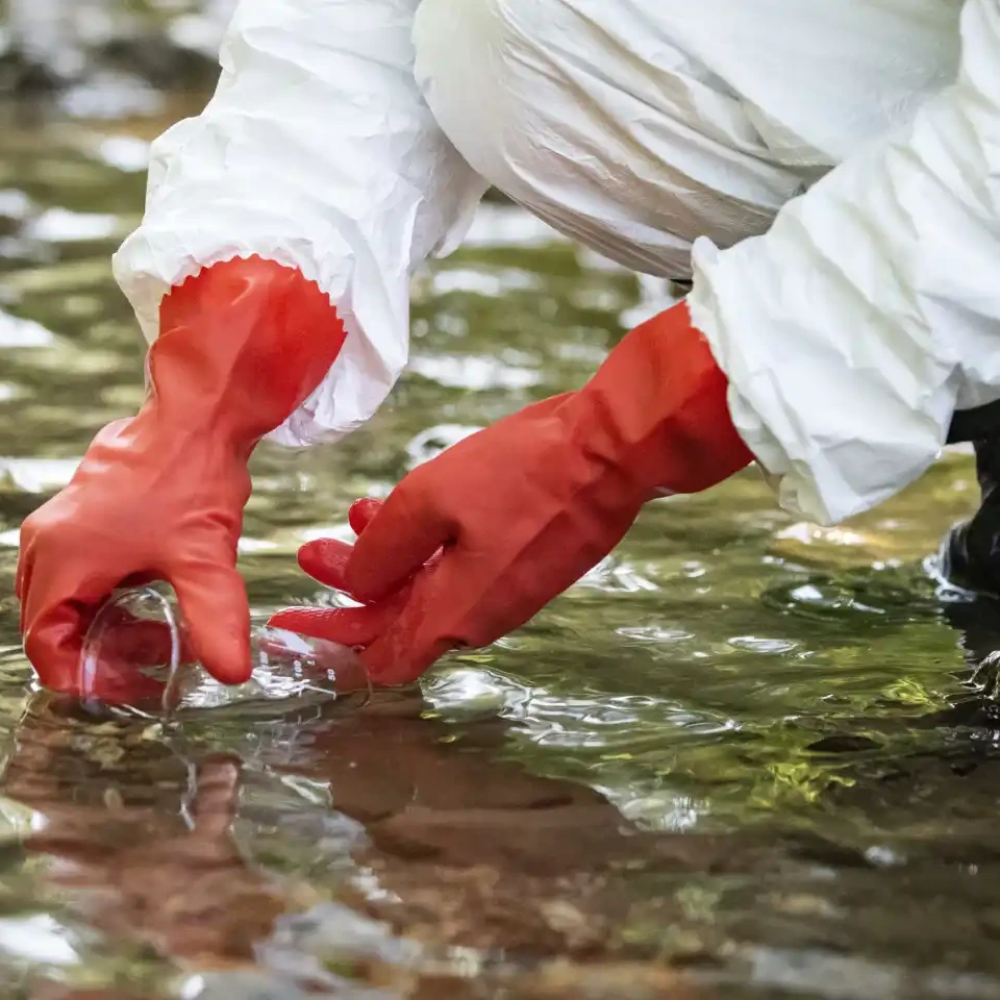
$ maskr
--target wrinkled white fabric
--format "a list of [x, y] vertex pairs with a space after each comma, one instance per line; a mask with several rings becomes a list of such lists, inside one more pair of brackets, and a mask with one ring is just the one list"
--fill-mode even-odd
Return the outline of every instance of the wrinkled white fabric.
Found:
[[961, 20], [962, 56], [958, 81], [921, 107], [912, 123], [851, 158], [801, 198], [785, 208], [768, 234], [721, 253], [707, 241], [695, 247], [696, 282], [691, 312], [731, 379], [730, 408], [741, 434], [769, 472], [778, 479], [782, 506], [830, 524], [877, 504], [920, 476], [942, 449], [954, 410], [979, 406], [1000, 398], [1000, 0], [967, 0]]
[[255, 254], [299, 269], [325, 291], [339, 310], [349, 336], [326, 380], [274, 437], [282, 443], [296, 445], [336, 436], [356, 428], [375, 412], [406, 363], [409, 337], [408, 276], [411, 266], [461, 239], [486, 186], [449, 144], [422, 99], [413, 79], [412, 19], [417, 0], [241, 0], [222, 47], [222, 76], [215, 96], [201, 116], [176, 125], [154, 143], [144, 221], [115, 257], [115, 273], [149, 340], [157, 336], [159, 303], [169, 289], [210, 264]]
[[820, 521], [833, 521], [873, 505], [916, 477], [940, 449], [952, 411], [1000, 397], [1000, 352], [994, 350], [1000, 274], [997, 264], [997, 0], [485, 0], [243, 0], [226, 46], [221, 89], [203, 117], [177, 127], [158, 143], [145, 222], [118, 255], [117, 272], [149, 335], [155, 334], [156, 306], [168, 287], [203, 265], [248, 251], [299, 266], [322, 285], [348, 317], [348, 346], [321, 388], [280, 435], [291, 443], [349, 430], [376, 409], [406, 361], [406, 270], [429, 253], [455, 245], [487, 179], [556, 228], [636, 270], [679, 278], [692, 274], [691, 249], [699, 238], [692, 309], [732, 382], [731, 409], [741, 434], [779, 484], [784, 506]]
[[495, 185], [557, 228], [631, 268], [670, 277], [690, 276], [692, 242], [702, 235], [724, 246], [766, 231], [780, 208], [865, 143], [910, 117], [919, 104], [955, 78], [960, 0], [601, 0], [423, 0], [416, 17], [417, 77], [437, 120], [469, 162]]

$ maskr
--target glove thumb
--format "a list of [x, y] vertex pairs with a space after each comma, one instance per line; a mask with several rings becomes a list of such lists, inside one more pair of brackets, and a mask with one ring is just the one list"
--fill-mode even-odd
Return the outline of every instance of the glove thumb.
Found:
[[215, 559], [186, 563], [180, 572], [172, 574], [171, 581], [177, 594], [185, 626], [186, 641], [206, 671], [223, 684], [239, 684], [248, 680], [252, 671], [250, 651], [250, 616], [244, 581], [232, 564], [233, 556], [228, 552]]

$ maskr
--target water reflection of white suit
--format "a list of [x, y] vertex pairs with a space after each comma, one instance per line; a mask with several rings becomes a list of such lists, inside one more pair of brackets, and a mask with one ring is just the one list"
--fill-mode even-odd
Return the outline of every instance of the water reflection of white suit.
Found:
[[406, 363], [408, 345], [408, 270], [459, 242], [489, 182], [558, 228], [640, 272], [695, 279], [690, 308], [732, 383], [730, 407], [741, 434], [779, 484], [783, 505], [821, 521], [837, 520], [883, 500], [919, 475], [939, 453], [953, 412], [1000, 398], [1000, 0], [416, 0], [243, 0], [223, 46], [220, 89], [202, 116], [173, 127], [155, 146], [145, 221], [116, 257], [116, 272], [149, 337], [156, 335], [158, 302], [171, 285], [211, 263], [252, 252], [299, 268], [330, 294], [348, 323], [349, 341], [324, 383], [277, 434], [291, 444], [347, 432], [373, 414]]

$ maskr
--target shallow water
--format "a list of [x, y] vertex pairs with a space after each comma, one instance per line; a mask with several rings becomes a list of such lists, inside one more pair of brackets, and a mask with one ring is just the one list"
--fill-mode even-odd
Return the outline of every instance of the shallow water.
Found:
[[[7, 997], [601, 997], [1000, 997], [1000, 850], [995, 846], [1000, 774], [989, 665], [972, 677], [1000, 633], [994, 607], [945, 599], [921, 567], [949, 525], [970, 511], [977, 495], [970, 458], [950, 453], [920, 484], [869, 516], [835, 530], [818, 530], [784, 516], [753, 472], [707, 494], [651, 505], [619, 551], [526, 628], [488, 651], [450, 658], [415, 691], [379, 695], [368, 705], [208, 712], [171, 732], [140, 722], [96, 721], [34, 689], [19, 647], [13, 581], [19, 520], [64, 484], [95, 430], [140, 404], [143, 344], [111, 277], [107, 258], [141, 212], [147, 140], [200, 99], [158, 95], [139, 118], [85, 118], [73, 103], [9, 103], [0, 109], [0, 990]], [[357, 495], [383, 495], [406, 470], [463, 434], [531, 401], [581, 384], [626, 327], [660, 307], [669, 293], [563, 241], [512, 206], [486, 204], [464, 249], [414, 279], [413, 365], [378, 418], [339, 447], [300, 454], [261, 448], [240, 558], [257, 616], [295, 600], [330, 601], [295, 568], [299, 543], [327, 533], [350, 539], [345, 511]]]

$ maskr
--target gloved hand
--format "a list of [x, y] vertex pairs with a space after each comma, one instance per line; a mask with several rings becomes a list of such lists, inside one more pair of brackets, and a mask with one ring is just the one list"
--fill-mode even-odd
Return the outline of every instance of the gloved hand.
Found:
[[[77, 694], [77, 666], [83, 635], [97, 608], [115, 587], [154, 579], [167, 580], [176, 591], [195, 654], [209, 673], [225, 683], [238, 683], [250, 677], [249, 613], [243, 581], [235, 568], [243, 511], [252, 486], [246, 463], [261, 437], [281, 424], [322, 380], [343, 344], [344, 329], [327, 297], [298, 272], [254, 257], [215, 265], [171, 291], [161, 305], [161, 331], [148, 356], [149, 393], [138, 416], [111, 424], [98, 434], [69, 485], [23, 522], [16, 585], [26, 652], [46, 687]], [[105, 695], [126, 700], [133, 694], [127, 681], [129, 650], [114, 650], [109, 670], [117, 679], [101, 688]], [[136, 671], [136, 692], [145, 688]]]
[[623, 537], [646, 502], [661, 493], [696, 493], [724, 480], [753, 460], [733, 426], [726, 403], [727, 382], [683, 303], [629, 332], [585, 388], [529, 407], [468, 438], [406, 476], [381, 508], [368, 502], [352, 510], [352, 523], [360, 536], [354, 548], [328, 539], [308, 544], [300, 552], [301, 567], [322, 582], [346, 592], [368, 606], [355, 609], [288, 609], [271, 620], [277, 626], [365, 648], [364, 658], [375, 683], [396, 684], [414, 680], [450, 648], [484, 646], [521, 625], [607, 555]]

